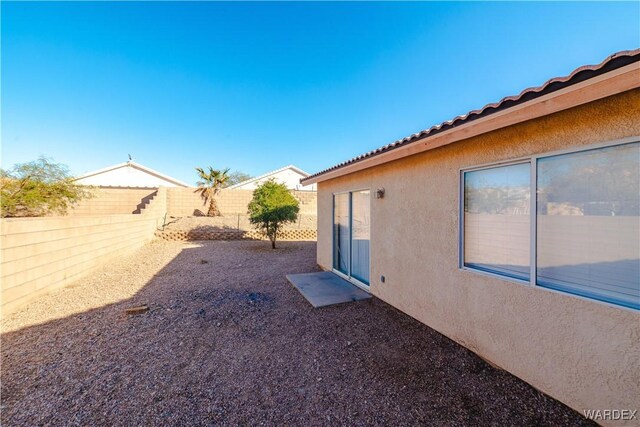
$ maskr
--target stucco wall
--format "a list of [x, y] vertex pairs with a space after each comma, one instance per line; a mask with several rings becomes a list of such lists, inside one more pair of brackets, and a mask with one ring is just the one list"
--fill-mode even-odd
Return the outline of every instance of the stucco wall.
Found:
[[157, 228], [161, 223], [165, 211], [166, 197], [165, 189], [160, 189], [153, 202], [139, 215], [125, 214], [64, 217], [18, 218], [0, 220], [1, 258], [0, 271], [1, 283], [1, 307], [3, 316], [43, 294], [63, 287], [79, 277], [113, 258], [124, 254], [141, 246], [146, 242], [152, 239]]
[[[583, 409], [638, 409], [640, 390], [640, 316], [638, 312], [535, 287], [519, 284], [458, 268], [458, 215], [459, 169], [476, 165], [603, 142], [640, 134], [640, 89], [548, 116], [359, 172], [320, 183], [318, 197], [318, 264], [330, 270], [332, 262], [332, 193], [353, 189], [385, 187], [385, 198], [371, 200], [371, 293], [412, 316], [582, 413]], [[380, 275], [385, 275], [386, 282], [381, 284]]]

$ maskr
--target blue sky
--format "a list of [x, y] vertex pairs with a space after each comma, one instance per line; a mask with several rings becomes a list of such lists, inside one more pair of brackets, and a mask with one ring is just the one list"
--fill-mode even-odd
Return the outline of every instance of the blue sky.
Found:
[[580, 65], [597, 63], [613, 52], [640, 46], [639, 2], [617, 3], [174, 3], [165, 2], [23, 3], [2, 2], [2, 167], [46, 156], [67, 164], [75, 175], [126, 160], [129, 152], [138, 162], [193, 184], [195, 166], [229, 167], [256, 175], [292, 163], [312, 173], [405, 136], [573, 70]]

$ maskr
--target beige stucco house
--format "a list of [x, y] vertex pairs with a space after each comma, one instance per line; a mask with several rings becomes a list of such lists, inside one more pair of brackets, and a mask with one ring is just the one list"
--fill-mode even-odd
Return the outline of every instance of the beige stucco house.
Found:
[[570, 74], [405, 138], [305, 178], [302, 184], [318, 184], [318, 236], [317, 259], [320, 266], [341, 276], [582, 413], [586, 410], [640, 410], [640, 83], [640, 50], [619, 52], [598, 65], [582, 67]]

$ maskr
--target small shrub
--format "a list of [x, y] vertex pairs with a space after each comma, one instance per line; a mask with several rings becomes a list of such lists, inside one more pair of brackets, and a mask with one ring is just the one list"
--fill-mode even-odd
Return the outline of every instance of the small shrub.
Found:
[[276, 240], [279, 233], [284, 225], [297, 220], [299, 209], [299, 202], [291, 193], [285, 185], [269, 180], [264, 183], [254, 190], [252, 199], [248, 206], [249, 220], [257, 229], [270, 239], [274, 250], [276, 247]]

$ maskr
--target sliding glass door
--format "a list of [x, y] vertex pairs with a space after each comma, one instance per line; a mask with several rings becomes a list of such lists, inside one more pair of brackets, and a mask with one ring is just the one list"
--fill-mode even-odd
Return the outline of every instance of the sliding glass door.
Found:
[[369, 284], [369, 262], [370, 256], [369, 252], [370, 242], [370, 209], [369, 190], [352, 192], [351, 195], [352, 200], [351, 231], [351, 242], [352, 246], [351, 253], [351, 276], [363, 283]]
[[333, 268], [359, 284], [363, 284], [368, 286], [370, 278], [369, 274], [370, 266], [370, 190], [363, 190], [346, 193], [334, 194], [333, 243]]
[[350, 227], [349, 222], [350, 200], [349, 193], [343, 193], [334, 195], [334, 205], [333, 238], [334, 242], [333, 257], [333, 268], [347, 275], [350, 273]]

